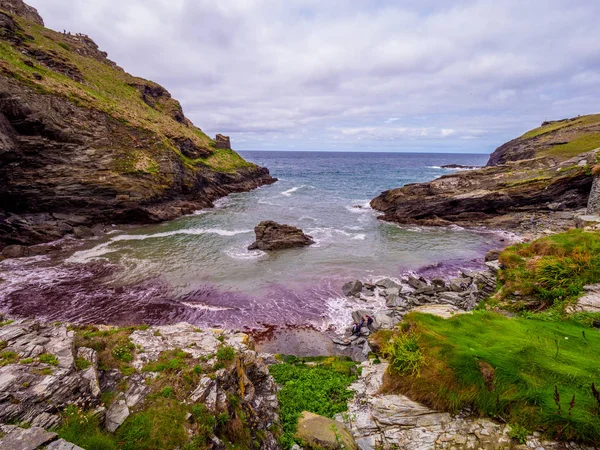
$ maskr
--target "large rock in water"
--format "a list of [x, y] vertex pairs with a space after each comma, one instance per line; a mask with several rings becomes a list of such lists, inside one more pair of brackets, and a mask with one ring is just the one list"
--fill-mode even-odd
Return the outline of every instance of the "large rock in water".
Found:
[[300, 229], [289, 225], [279, 224], [273, 221], [264, 221], [255, 227], [256, 241], [247, 248], [250, 250], [260, 250], [267, 251], [307, 246], [315, 243], [312, 237], [307, 235]]
[[296, 437], [306, 443], [312, 448], [322, 448], [336, 450], [343, 448], [347, 450], [357, 450], [358, 447], [352, 436], [343, 423], [309, 412], [304, 411], [298, 420]]

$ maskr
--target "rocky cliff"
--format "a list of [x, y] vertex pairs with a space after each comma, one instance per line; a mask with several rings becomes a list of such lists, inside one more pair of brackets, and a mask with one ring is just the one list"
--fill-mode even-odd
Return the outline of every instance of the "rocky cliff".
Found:
[[212, 201], [229, 193], [248, 190], [274, 181], [267, 169], [248, 163], [230, 148], [228, 138], [220, 136], [217, 142], [211, 139], [185, 117], [180, 104], [162, 87], [155, 83], [129, 75], [108, 58], [89, 37], [80, 34], [60, 33], [45, 28], [37, 12], [20, 0], [0, 0], [0, 176], [0, 249], [9, 244], [36, 244], [56, 239], [78, 227], [104, 223], [145, 223], [171, 219], [199, 208], [210, 206]]
[[373, 208], [383, 212], [382, 219], [399, 223], [414, 223], [426, 225], [441, 225], [458, 224], [464, 226], [485, 225], [524, 230], [535, 228], [542, 224], [559, 228], [572, 225], [573, 211], [586, 207], [593, 179], [592, 168], [598, 161], [600, 146], [600, 114], [553, 122], [546, 122], [540, 127], [498, 148], [491, 156], [487, 167], [479, 170], [465, 171], [446, 175], [427, 183], [410, 184], [403, 187], [384, 192], [370, 203]]

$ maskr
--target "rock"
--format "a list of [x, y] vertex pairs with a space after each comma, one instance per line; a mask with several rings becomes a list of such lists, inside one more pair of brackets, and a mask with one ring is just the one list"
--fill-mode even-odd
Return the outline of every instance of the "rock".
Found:
[[303, 411], [298, 421], [297, 430], [295, 437], [305, 442], [310, 446], [316, 448], [321, 448], [333, 450], [337, 450], [341, 447], [348, 450], [358, 450], [358, 447], [352, 436], [344, 424], [306, 411]]
[[590, 192], [588, 200], [586, 215], [600, 215], [600, 166], [595, 166], [595, 174]]
[[357, 296], [361, 293], [363, 286], [362, 282], [358, 280], [356, 280], [347, 283], [343, 285], [342, 290], [343, 294], [347, 297], [353, 297]]
[[217, 134], [215, 138], [215, 148], [222, 149], [231, 149], [230, 140], [229, 136], [225, 136], [221, 134]]
[[491, 250], [486, 253], [484, 258], [485, 262], [496, 261], [498, 260], [499, 256], [502, 252], [502, 250], [498, 249], [494, 250]]
[[600, 284], [596, 284], [592, 285], [584, 286], [585, 293], [579, 298], [574, 306], [569, 307], [569, 312], [585, 312], [600, 313]]
[[391, 289], [387, 291], [397, 291], [395, 292], [390, 292], [386, 297], [386, 306], [390, 308], [404, 307], [407, 306], [407, 302], [406, 298], [400, 296], [396, 289]]
[[264, 221], [255, 227], [256, 241], [247, 248], [250, 250], [255, 250], [257, 249], [265, 251], [277, 250], [298, 247], [308, 246], [314, 244], [312, 237], [303, 233], [301, 229], [287, 225], [282, 225], [272, 221]]
[[76, 238], [81, 239], [92, 237], [95, 235], [91, 228], [90, 228], [86, 226], [77, 226], [73, 228], [73, 234]]
[[126, 403], [125, 399], [119, 399], [114, 401], [108, 409], [106, 413], [105, 420], [104, 424], [107, 431], [114, 433], [122, 423], [126, 420], [130, 413], [129, 409]]
[[373, 315], [374, 321], [372, 327], [374, 332], [381, 329], [391, 329], [401, 321], [393, 310], [387, 310], [378, 312]]
[[18, 245], [10, 245], [5, 247], [2, 251], [2, 255], [6, 258], [19, 258], [23, 257], [28, 256], [28, 249], [26, 246]]
[[414, 289], [417, 290], [424, 289], [428, 287], [426, 283], [417, 278], [413, 276], [409, 276], [407, 281], [410, 286]]
[[446, 286], [446, 280], [445, 280], [442, 278], [436, 278], [431, 280], [431, 284], [434, 286], [438, 288], [445, 288]]
[[8, 429], [5, 436], [0, 439], [0, 450], [34, 450], [49, 443], [57, 438], [57, 434], [50, 432], [38, 427], [32, 427], [28, 429], [14, 427]]
[[453, 305], [425, 305], [414, 308], [410, 312], [416, 312], [426, 314], [430, 314], [447, 319], [448, 319], [458, 314], [463, 314], [466, 312]]
[[388, 278], [383, 278], [385, 279], [380, 280], [375, 283], [376, 286], [386, 290], [391, 289], [397, 289], [400, 293], [402, 290], [402, 286], [399, 284]]
[[59, 440], [53, 442], [46, 447], [46, 450], [85, 450], [80, 447], [68, 442], [63, 439], [59, 439]]

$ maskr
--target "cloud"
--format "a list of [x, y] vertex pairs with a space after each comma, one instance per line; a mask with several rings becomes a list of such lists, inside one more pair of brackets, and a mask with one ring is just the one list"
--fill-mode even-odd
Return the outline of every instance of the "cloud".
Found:
[[182, 103], [187, 115], [208, 134], [229, 133], [237, 149], [367, 149], [395, 151], [421, 149], [435, 151], [444, 148], [468, 151], [488, 151], [547, 119], [597, 112], [600, 96], [600, 31], [595, 19], [600, 16], [600, 3], [595, 0], [532, 0], [525, 2], [514, 0], [392, 1], [363, 2], [300, 0], [285, 2], [274, 0], [143, 0], [83, 2], [79, 0], [30, 0], [51, 28], [87, 33], [128, 72], [162, 83]]

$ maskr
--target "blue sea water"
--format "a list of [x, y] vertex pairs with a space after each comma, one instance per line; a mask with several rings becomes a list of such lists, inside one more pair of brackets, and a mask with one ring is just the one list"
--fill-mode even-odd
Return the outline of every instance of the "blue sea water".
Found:
[[[88, 284], [74, 290], [82, 297], [89, 296], [86, 308], [57, 307], [50, 317], [84, 321], [123, 321], [172, 322], [186, 320], [197, 324], [241, 329], [267, 325], [312, 325], [316, 327], [341, 326], [348, 321], [351, 307], [340, 292], [344, 281], [356, 278], [398, 277], [405, 272], [436, 266], [450, 272], [460, 266], [477, 262], [487, 249], [498, 246], [501, 237], [493, 233], [450, 228], [400, 227], [377, 219], [378, 213], [369, 208], [369, 201], [383, 191], [410, 183], [427, 181], [453, 171], [440, 168], [444, 164], [485, 165], [488, 155], [459, 154], [280, 152], [243, 151], [242, 155], [249, 161], [268, 167], [279, 182], [247, 193], [235, 194], [217, 202], [216, 207], [166, 223], [112, 234], [97, 242], [93, 247], [75, 252], [64, 265], [47, 268], [55, 273], [45, 276], [45, 292], [51, 292], [53, 283], [66, 277], [72, 268], [100, 262], [119, 268], [99, 287], [91, 289]], [[264, 219], [299, 226], [317, 242], [311, 247], [268, 253], [246, 250], [254, 238], [253, 228]], [[7, 278], [14, 280], [11, 290], [20, 286], [15, 272]], [[62, 301], [54, 295], [50, 304]], [[31, 283], [30, 275], [21, 277]]]

